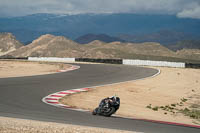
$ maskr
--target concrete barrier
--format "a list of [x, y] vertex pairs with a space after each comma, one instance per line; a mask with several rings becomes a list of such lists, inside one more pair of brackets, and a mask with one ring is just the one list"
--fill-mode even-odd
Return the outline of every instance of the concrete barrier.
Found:
[[28, 60], [33, 61], [42, 61], [55, 62], [75, 62], [75, 58], [64, 58], [50, 57], [28, 57]]
[[123, 59], [97, 59], [81, 58], [65, 58], [49, 57], [28, 57], [28, 60], [33, 61], [40, 61], [57, 62], [78, 62], [82, 61], [87, 62], [91, 62], [106, 63], [119, 64], [130, 65], [147, 66], [154, 66], [167, 67], [184, 68], [186, 67], [186, 63], [180, 62], [175, 62], [159, 61], [143, 60], [139, 60]]
[[169, 67], [174, 67], [185, 68], [185, 63], [179, 62], [173, 62], [161, 61], [157, 61], [143, 60], [135, 60], [123, 59], [123, 64], [126, 65], [134, 65], [149, 66], [154, 66]]

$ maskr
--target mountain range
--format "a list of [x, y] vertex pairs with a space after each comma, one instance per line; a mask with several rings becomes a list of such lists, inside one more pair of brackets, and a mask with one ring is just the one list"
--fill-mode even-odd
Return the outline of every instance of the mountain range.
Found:
[[127, 43], [115, 42], [107, 43], [96, 40], [84, 45], [81, 45], [65, 37], [61, 36], [56, 36], [48, 34], [46, 34], [33, 41], [31, 44], [24, 46], [8, 54], [17, 57], [25, 57], [29, 56], [40, 57], [66, 57], [97, 58], [131, 58], [131, 56], [139, 54], [149, 56], [164, 56], [175, 57], [176, 55], [174, 52], [164, 47], [158, 43], [139, 43], [141, 44]]
[[[198, 40], [200, 37], [200, 19], [178, 18], [173, 15], [149, 15], [121, 13], [118, 14], [87, 14], [67, 15], [45, 14], [35, 14], [26, 16], [18, 17], [4, 18], [0, 18], [0, 32], [9, 32], [15, 35], [18, 40], [24, 44], [28, 44], [42, 35], [46, 34], [50, 34], [58, 36], [64, 36], [76, 41], [80, 43], [78, 37], [90, 34], [100, 35], [105, 34], [109, 36], [118, 40], [122, 40], [128, 42], [157, 42], [165, 45], [178, 43], [178, 41], [189, 40]], [[82, 39], [86, 43], [90, 42], [90, 40], [86, 40]]]
[[[107, 43], [97, 40], [96, 40], [84, 45], [77, 43], [74, 41], [62, 36], [56, 36], [48, 34], [41, 36], [32, 42], [31, 44], [22, 46], [15, 38], [11, 33], [6, 33], [0, 40], [0, 44], [4, 44], [1, 42], [5, 42], [4, 47], [11, 46], [9, 45], [15, 46], [15, 49], [11, 51], [7, 50], [7, 52], [5, 51], [4, 57], [25, 57], [29, 56], [38, 57], [61, 57], [96, 58], [113, 58], [134, 59], [157, 60], [171, 61], [198, 62], [200, 61], [200, 49], [185, 49], [179, 50], [175, 52], [163, 46], [159, 43], [151, 42], [141, 43], [113, 42]], [[8, 39], [12, 37], [12, 42]]]

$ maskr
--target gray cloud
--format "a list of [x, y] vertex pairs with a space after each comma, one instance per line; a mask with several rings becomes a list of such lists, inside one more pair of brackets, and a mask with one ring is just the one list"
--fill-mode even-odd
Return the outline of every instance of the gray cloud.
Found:
[[177, 16], [181, 18], [195, 18], [200, 19], [200, 4], [198, 3], [191, 3], [188, 7], [182, 10], [181, 12], [177, 13]]
[[178, 16], [176, 17], [200, 18], [200, 0], [33, 0], [0, 0], [0, 16], [20, 16], [37, 13], [47, 13], [64, 14], [68, 14], [91, 13], [129, 13], [150, 14], [173, 14]]

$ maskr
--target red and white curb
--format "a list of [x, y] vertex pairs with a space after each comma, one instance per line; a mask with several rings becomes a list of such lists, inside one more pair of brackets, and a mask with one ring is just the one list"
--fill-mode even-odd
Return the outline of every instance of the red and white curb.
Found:
[[[127, 82], [131, 82], [129, 81], [124, 81], [126, 82], [111, 83], [113, 84], [102, 85], [90, 87], [85, 88], [75, 89], [63, 91], [57, 92], [49, 95], [43, 98], [42, 101], [47, 104], [58, 107], [63, 108], [65, 108], [73, 110], [88, 112], [90, 110], [77, 109], [72, 107], [68, 105], [61, 104], [59, 101], [59, 99], [63, 98], [62, 97], [76, 93], [87, 91], [91, 90], [91, 88], [100, 87], [110, 85], [118, 84]], [[152, 76], [151, 77], [154, 77], [160, 74], [160, 70], [158, 68], [158, 72]], [[80, 68], [79, 66], [72, 66], [72, 68], [74, 68], [73, 70]], [[151, 78], [149, 77], [147, 77], [145, 78], [133, 80], [130, 81], [132, 81], [143, 80], [141, 79]], [[63, 71], [61, 72], [65, 72], [69, 70], [69, 69], [67, 70], [60, 70], [60, 72]], [[118, 117], [120, 117], [119, 115]]]
[[[51, 94], [43, 98], [42, 101], [47, 104], [58, 107], [62, 108], [66, 108], [70, 109], [70, 106], [59, 103], [59, 99], [60, 99], [65, 96], [68, 95], [79, 92], [87, 91], [88, 89], [89, 88], [84, 88], [82, 89], [77, 89], [62, 91]], [[80, 66], [73, 65], [69, 68], [65, 69], [57, 70], [57, 72], [65, 72], [75, 70], [80, 68]], [[75, 110], [80, 110], [81, 112], [81, 109], [72, 109]]]
[[89, 88], [82, 88], [80, 89], [75, 89], [63, 91], [57, 92], [49, 95], [43, 98], [42, 101], [47, 104], [58, 107], [63, 108], [64, 108], [80, 111], [87, 111], [89, 110], [76, 109], [71, 107], [67, 105], [61, 104], [59, 101], [62, 97], [76, 93], [83, 92], [85, 92], [89, 90]]
[[80, 66], [73, 65], [69, 68], [65, 69], [57, 70], [57, 72], [65, 72], [75, 70], [80, 68]]

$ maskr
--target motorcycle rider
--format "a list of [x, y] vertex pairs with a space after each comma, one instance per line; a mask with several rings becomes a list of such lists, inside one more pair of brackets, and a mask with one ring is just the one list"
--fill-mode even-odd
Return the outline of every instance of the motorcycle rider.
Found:
[[119, 97], [115, 96], [113, 96], [105, 98], [100, 102], [98, 112], [100, 112], [100, 109], [104, 107], [105, 108], [107, 108], [114, 103], [117, 102], [119, 103], [120, 101]]

